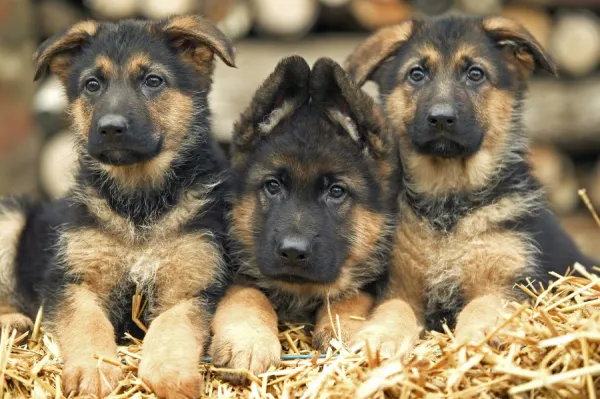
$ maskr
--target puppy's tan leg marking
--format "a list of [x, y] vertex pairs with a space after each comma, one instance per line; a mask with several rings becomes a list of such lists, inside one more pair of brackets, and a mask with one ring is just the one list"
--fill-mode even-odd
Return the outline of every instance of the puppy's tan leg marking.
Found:
[[383, 302], [376, 307], [371, 317], [367, 322], [362, 330], [359, 331], [355, 339], [355, 343], [366, 343], [372, 351], [377, 351], [386, 356], [394, 356], [401, 350], [405, 348], [411, 349], [418, 339], [422, 328], [419, 324], [415, 313], [409, 304], [405, 301], [401, 299], [390, 299]]
[[201, 305], [196, 299], [190, 299], [177, 304], [154, 319], [150, 326], [143, 342], [143, 358], [139, 367], [139, 376], [153, 391], [160, 398], [197, 398], [202, 396], [202, 377], [199, 371], [199, 362], [205, 342], [208, 337], [209, 326], [208, 317], [202, 309]]
[[334, 324], [332, 326], [327, 307], [327, 305], [323, 305], [319, 310], [317, 316], [315, 330], [313, 334], [312, 344], [314, 348], [322, 352], [326, 352], [329, 346], [330, 341], [337, 336], [337, 328], [336, 315], [339, 316], [341, 334], [343, 342], [347, 343], [351, 343], [355, 335], [364, 324], [364, 320], [358, 320], [353, 318], [353, 316], [366, 319], [373, 305], [373, 297], [365, 292], [361, 292], [354, 296], [329, 305]]
[[104, 362], [99, 365], [94, 355], [100, 356], [117, 362], [117, 346], [115, 342], [115, 332], [103, 309], [97, 296], [83, 285], [72, 285], [66, 288], [66, 300], [57, 311], [52, 322], [53, 331], [59, 345], [64, 363], [62, 375], [65, 391], [71, 393], [101, 397], [107, 396], [117, 385], [122, 376], [122, 372], [120, 368]]
[[[250, 287], [234, 286], [227, 293], [218, 306], [212, 324], [213, 338], [210, 350], [214, 366], [236, 369], [246, 369], [257, 375], [266, 371], [272, 365], [278, 365], [281, 352], [281, 346], [278, 338], [277, 315], [268, 298], [259, 290]], [[223, 378], [235, 383], [241, 383], [245, 381], [245, 375], [231, 373], [224, 373]]]
[[[510, 231], [500, 231], [480, 235], [477, 239], [467, 243], [469, 250], [468, 257], [464, 263], [462, 287], [466, 298], [470, 301], [461, 312], [458, 317], [455, 333], [456, 338], [459, 343], [473, 342], [478, 343], [502, 321], [502, 316], [508, 302], [511, 298], [511, 291], [517, 277], [526, 273], [532, 249], [526, 237], [518, 233]], [[497, 339], [493, 342], [499, 344]]]
[[[458, 315], [455, 332], [455, 336], [457, 343], [464, 344], [469, 342], [476, 343], [480, 342], [503, 321], [502, 315], [506, 308], [505, 304], [506, 300], [500, 295], [492, 295], [479, 296], [470, 302]], [[492, 343], [499, 344], [499, 340], [493, 340]]]

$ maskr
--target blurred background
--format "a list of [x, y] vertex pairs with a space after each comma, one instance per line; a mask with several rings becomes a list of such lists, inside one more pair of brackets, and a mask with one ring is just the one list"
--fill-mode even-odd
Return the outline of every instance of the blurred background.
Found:
[[[26, 193], [45, 199], [55, 198], [63, 194], [70, 185], [75, 167], [65, 101], [60, 87], [52, 75], [37, 83], [33, 82], [32, 54], [43, 40], [82, 19], [160, 18], [172, 14], [198, 13], [213, 21], [236, 42], [238, 69], [228, 68], [219, 61], [210, 100], [213, 113], [213, 124], [218, 140], [227, 148], [233, 123], [248, 103], [255, 89], [270, 72], [279, 59], [290, 54], [301, 54], [312, 64], [319, 56], [328, 56], [341, 62], [373, 30], [413, 16], [438, 15], [447, 12], [458, 12], [474, 15], [504, 15], [522, 22], [552, 55], [559, 66], [561, 78], [557, 80], [548, 76], [535, 76], [526, 105], [525, 122], [534, 144], [531, 158], [537, 175], [547, 189], [552, 205], [567, 229], [585, 252], [600, 259], [600, 231], [578, 197], [578, 188], [586, 188], [595, 207], [600, 210], [600, 0], [35, 0], [0, 0], [0, 195]], [[370, 83], [365, 90], [376, 96], [376, 88]]]

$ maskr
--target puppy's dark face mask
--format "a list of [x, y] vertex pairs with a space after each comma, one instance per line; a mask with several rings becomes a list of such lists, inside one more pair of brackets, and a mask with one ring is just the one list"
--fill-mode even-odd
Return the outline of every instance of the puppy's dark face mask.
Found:
[[[526, 82], [536, 67], [555, 73], [554, 66], [537, 41], [520, 25], [506, 18], [493, 17], [481, 19], [450, 17], [423, 21], [415, 20], [381, 30], [370, 38], [349, 57], [346, 65], [351, 75], [358, 83], [372, 78], [378, 83], [386, 112], [390, 120], [401, 134], [401, 149], [410, 174], [414, 168], [430, 168], [436, 165], [448, 169], [448, 160], [464, 161], [487, 175], [510, 147], [515, 115], [518, 111]], [[436, 171], [425, 171], [425, 175], [433, 175]], [[475, 171], [465, 170], [467, 174]]]
[[132, 168], [140, 172], [161, 176], [187, 142], [190, 146], [196, 138], [190, 136], [194, 119], [207, 110], [206, 95], [210, 87], [214, 54], [219, 55], [228, 65], [233, 65], [233, 51], [230, 41], [212, 25], [197, 17], [174, 17], [167, 20], [154, 22], [136, 21], [124, 21], [117, 24], [88, 21], [76, 25], [63, 34], [55, 36], [43, 44], [35, 55], [38, 79], [48, 68], [59, 77], [66, 89], [77, 137], [83, 151], [107, 172], [119, 175]]
[[[373, 105], [370, 98], [363, 108], [360, 101], [345, 93], [350, 87], [364, 99], [366, 95], [353, 85], [339, 66], [328, 59], [317, 62], [311, 74], [304, 60], [294, 57], [281, 61], [274, 74], [257, 93], [249, 121], [259, 121], [255, 126], [237, 125], [234, 155], [234, 186], [239, 186], [233, 211], [235, 232], [252, 251], [260, 274], [282, 286], [347, 286], [355, 275], [362, 272], [357, 269], [359, 261], [371, 255], [385, 226], [383, 190], [377, 176], [377, 152], [383, 150], [370, 134], [358, 113]], [[249, 129], [257, 129], [257, 134], [242, 136]], [[261, 101], [268, 106], [263, 109]], [[275, 81], [275, 87], [269, 87]]]

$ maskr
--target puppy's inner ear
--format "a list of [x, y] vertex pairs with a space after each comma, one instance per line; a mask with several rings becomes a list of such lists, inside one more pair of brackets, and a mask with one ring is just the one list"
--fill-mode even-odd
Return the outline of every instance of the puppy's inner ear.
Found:
[[84, 21], [76, 24], [62, 34], [58, 34], [46, 40], [38, 49], [33, 57], [36, 69], [34, 80], [40, 79], [44, 74], [48, 68], [64, 83], [66, 80], [74, 60], [81, 50], [85, 43], [95, 35], [97, 30], [97, 23], [93, 21]]
[[359, 127], [352, 114], [350, 106], [336, 82], [332, 81], [330, 85], [328, 85], [324, 96], [324, 106], [325, 104], [327, 114], [331, 121], [343, 128], [343, 129], [352, 140], [362, 146], [363, 144], [363, 135], [359, 132]]
[[363, 141], [358, 126], [349, 114], [347, 114], [340, 110], [334, 108], [327, 111], [329, 118], [334, 122], [341, 126], [353, 141], [362, 145]]
[[557, 68], [550, 56], [533, 36], [530, 32], [517, 22], [504, 17], [490, 17], [483, 20], [483, 26], [489, 36], [495, 41], [496, 45], [504, 51], [512, 60], [516, 61], [522, 71], [530, 74], [537, 68], [541, 69], [553, 75], [557, 76]]
[[304, 59], [298, 56], [292, 56], [283, 59], [255, 93], [250, 105], [244, 112], [234, 128], [234, 139], [235, 148], [238, 153], [242, 152], [253, 147], [253, 143], [260, 142], [260, 138], [269, 135], [282, 121], [290, 116], [308, 101], [308, 82], [310, 74], [310, 68]]
[[360, 89], [359, 85], [352, 80], [339, 64], [329, 58], [321, 58], [315, 63], [311, 77], [311, 92], [312, 98], [334, 123], [341, 127], [346, 135], [362, 150], [371, 156], [376, 157], [386, 154], [389, 149], [386, 144], [388, 140], [388, 132], [382, 128], [384, 124], [384, 119], [372, 98]]
[[[257, 125], [259, 132], [263, 135], [267, 135], [284, 119], [293, 113], [296, 108], [293, 98], [293, 93], [286, 93], [280, 92], [276, 94], [270, 107], [267, 108], [267, 114], [263, 115], [257, 115]], [[286, 99], [288, 95], [290, 99]]]
[[215, 54], [221, 58], [228, 66], [235, 67], [235, 52], [231, 40], [211, 23], [197, 16], [177, 16], [166, 20], [163, 30], [171, 42], [173, 49], [183, 58], [193, 64], [199, 72], [208, 74], [212, 73], [213, 67], [213, 55]]
[[345, 68], [353, 81], [362, 86], [368, 80], [378, 81], [377, 72], [383, 64], [393, 56], [396, 51], [409, 39], [416, 25], [416, 21], [408, 20], [396, 25], [387, 27], [381, 29], [373, 34], [353, 51], [345, 62]]

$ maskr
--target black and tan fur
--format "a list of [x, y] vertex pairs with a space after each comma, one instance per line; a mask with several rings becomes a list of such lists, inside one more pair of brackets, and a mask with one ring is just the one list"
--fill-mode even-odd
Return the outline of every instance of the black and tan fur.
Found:
[[396, 152], [382, 116], [373, 101], [353, 83], [338, 64], [326, 58], [318, 60], [312, 70], [301, 57], [290, 57], [282, 60], [256, 93], [251, 104], [235, 127], [233, 142], [231, 236], [236, 245], [236, 258], [239, 267], [236, 283], [219, 306], [214, 319], [212, 353], [213, 361], [217, 366], [248, 369], [257, 374], [278, 362], [281, 349], [277, 335], [278, 320], [316, 324], [312, 344], [323, 352], [336, 334], [332, 328], [325, 304], [329, 297], [333, 319], [339, 314], [344, 341], [349, 341], [361, 323], [350, 316], [366, 316], [378, 291], [377, 286], [385, 274], [385, 262], [396, 194], [390, 179], [395, 176]]
[[[12, 277], [18, 292], [14, 299], [29, 295], [18, 310], [30, 316], [43, 299], [47, 325], [59, 345], [64, 363], [62, 378], [66, 392], [103, 397], [112, 391], [123, 374], [120, 368], [105, 362], [98, 365], [97, 356], [117, 361], [116, 339], [131, 328], [131, 300], [138, 286], [148, 303], [141, 317], [148, 329], [143, 344], [143, 355], [138, 374], [159, 397], [200, 397], [202, 380], [197, 364], [209, 338], [209, 325], [217, 300], [223, 293], [228, 271], [225, 261], [226, 211], [224, 177], [226, 162], [211, 135], [207, 100], [216, 55], [231, 67], [235, 64], [231, 41], [208, 22], [198, 17], [184, 16], [153, 22], [128, 20], [117, 23], [82, 22], [43, 43], [34, 57], [38, 79], [49, 68], [63, 82], [69, 102], [79, 156], [79, 171], [76, 185], [67, 197], [49, 205], [21, 207], [22, 214], [14, 211], [19, 203], [5, 205], [0, 221], [20, 235]], [[2, 259], [3, 271], [9, 270]]]
[[550, 270], [562, 272], [575, 261], [586, 262], [547, 208], [543, 194], [527, 163], [528, 141], [521, 125], [522, 102], [530, 76], [537, 68], [555, 74], [555, 66], [536, 40], [516, 22], [500, 17], [472, 18], [449, 16], [430, 20], [412, 20], [378, 31], [350, 55], [345, 66], [353, 79], [360, 84], [373, 79], [379, 86], [382, 104], [389, 122], [398, 134], [402, 171], [402, 189], [399, 199], [399, 217], [391, 259], [388, 299], [375, 310], [371, 321], [359, 336], [386, 351], [395, 352], [403, 340], [414, 341], [422, 328], [440, 329], [444, 319], [456, 327], [456, 338], [461, 342], [481, 339], [496, 326], [507, 302], [516, 297], [515, 283], [528, 276], [546, 280]]

